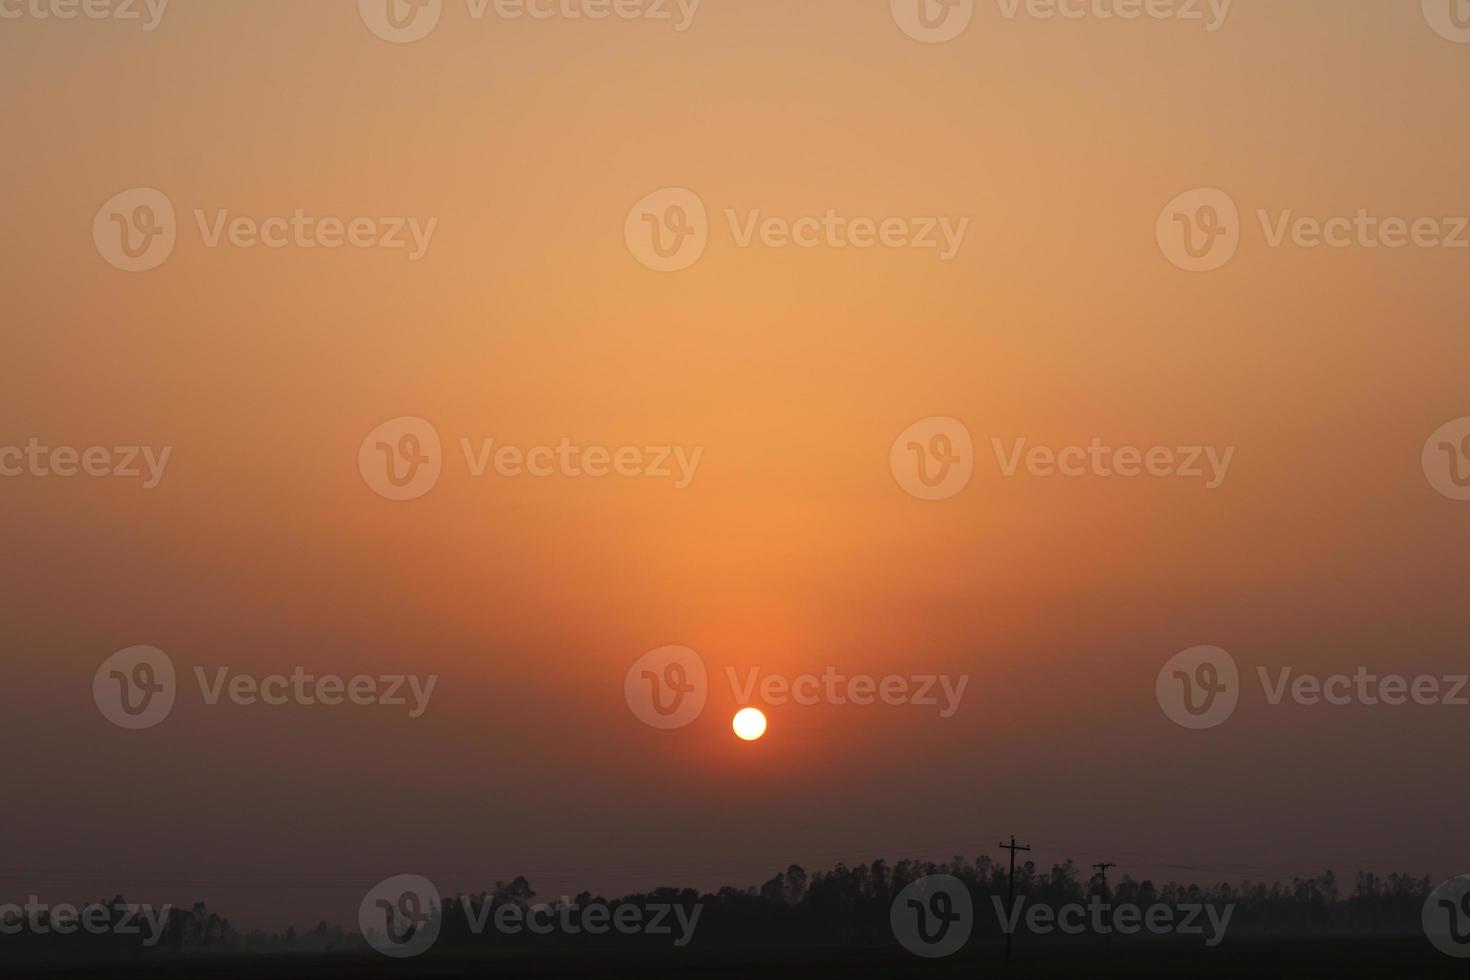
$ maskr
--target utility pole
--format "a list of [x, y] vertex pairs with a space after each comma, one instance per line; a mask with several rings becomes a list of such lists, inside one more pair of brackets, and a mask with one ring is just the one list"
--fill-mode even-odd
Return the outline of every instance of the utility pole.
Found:
[[[1097, 877], [1102, 886], [1104, 902], [1110, 901], [1107, 880], [1107, 871], [1117, 866], [1115, 862], [1103, 862], [1090, 866], [1097, 871]], [[1105, 934], [1105, 949], [1110, 949], [1110, 945], [1113, 923], [1113, 919], [1111, 907], [1109, 907], [1107, 930]]]
[[[1023, 851], [1029, 852], [1031, 847], [1017, 844], [1013, 834], [1009, 844], [1002, 842], [997, 846], [1010, 852], [1009, 876], [1008, 881], [1008, 915], [1014, 916], [1014, 884], [1016, 851]], [[1005, 948], [1005, 958], [1008, 963], [1012, 957], [1012, 951], [1013, 929], [1008, 929], [1006, 933]]]

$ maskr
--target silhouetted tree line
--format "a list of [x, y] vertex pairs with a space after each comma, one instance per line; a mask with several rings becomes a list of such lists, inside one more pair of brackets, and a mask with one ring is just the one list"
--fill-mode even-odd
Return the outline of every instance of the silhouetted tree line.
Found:
[[[1007, 867], [985, 855], [974, 861], [958, 857], [948, 862], [882, 861], [810, 873], [795, 864], [758, 887], [727, 887], [703, 896], [693, 889], [664, 888], [611, 900], [585, 891], [569, 900], [583, 920], [589, 905], [608, 906], [607, 923], [618, 905], [633, 905], [644, 911], [644, 923], [658, 906], [702, 907], [689, 946], [706, 947], [893, 944], [889, 913], [894, 899], [909, 883], [929, 875], [949, 874], [967, 885], [976, 913], [975, 942], [999, 939], [994, 901], [1007, 895]], [[1228, 936], [1302, 936], [1336, 934], [1406, 935], [1419, 933], [1422, 908], [1433, 885], [1429, 878], [1360, 872], [1350, 890], [1342, 888], [1332, 872], [1289, 882], [1203, 885], [1138, 881], [1124, 874], [1103, 896], [1111, 905], [1234, 905]], [[323, 952], [367, 949], [363, 936], [323, 922], [306, 933], [241, 933], [201, 903], [189, 909], [170, 909], [156, 946], [145, 947], [146, 923], [138, 935], [78, 930], [66, 935], [10, 916], [0, 940], [0, 955], [54, 957], [211, 954], [235, 952]], [[671, 947], [681, 928], [670, 918], [672, 934], [624, 933], [612, 928], [599, 935], [564, 931], [560, 914], [543, 917], [551, 932], [537, 935], [524, 927], [512, 935], [496, 929], [496, 913], [507, 904], [518, 906], [522, 915], [539, 901], [528, 880], [520, 877], [474, 895], [449, 897], [434, 914], [441, 926], [434, 950], [532, 950], [610, 947]], [[1084, 904], [1104, 886], [1069, 860], [1043, 871], [1030, 861], [1016, 868], [1015, 893], [1029, 905]], [[100, 904], [113, 910], [127, 904], [121, 896]], [[568, 902], [559, 897], [544, 903], [559, 911]], [[1149, 941], [1142, 935], [1113, 938], [1118, 942]], [[471, 917], [486, 924], [479, 933], [470, 930]]]
[[[5, 956], [20, 957], [124, 956], [138, 953], [214, 949], [233, 945], [241, 939], [225, 919], [209, 910], [203, 902], [188, 909], [154, 907], [152, 920], [121, 896], [80, 906], [83, 918], [57, 916], [53, 909], [38, 910], [34, 915], [9, 913], [3, 918], [5, 929], [0, 934], [0, 949]], [[25, 906], [26, 898], [15, 899], [15, 905]]]
[[[891, 866], [883, 860], [850, 868], [842, 864], [827, 872], [809, 873], [795, 865], [756, 888], [742, 890], [728, 887], [702, 899], [706, 906], [695, 944], [728, 945], [756, 941], [768, 944], [891, 944], [890, 914], [893, 901], [909, 883], [929, 875], [948, 874], [966, 884], [977, 916], [976, 938], [1000, 938], [995, 901], [1006, 902], [1008, 869], [1004, 863], [984, 855], [974, 862], [958, 857], [946, 863], [901, 861]], [[1422, 907], [1434, 885], [1428, 877], [1359, 873], [1352, 891], [1344, 895], [1333, 872], [1290, 882], [1202, 885], [1134, 879], [1126, 875], [1105, 887], [1070, 860], [1042, 872], [1033, 861], [1016, 867], [1016, 901], [1053, 907], [1077, 903], [1085, 905], [1094, 892], [1111, 905], [1234, 905], [1229, 935], [1360, 934], [1407, 935], [1421, 933]], [[1114, 938], [1126, 941], [1148, 939], [1143, 935]]]

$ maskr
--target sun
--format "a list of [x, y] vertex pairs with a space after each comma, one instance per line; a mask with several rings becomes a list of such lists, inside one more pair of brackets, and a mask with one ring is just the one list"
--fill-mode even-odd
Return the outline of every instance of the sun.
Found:
[[753, 707], [747, 707], [738, 711], [734, 717], [732, 725], [735, 734], [741, 739], [747, 741], [754, 741], [759, 739], [765, 734], [767, 726], [767, 719], [761, 711]]

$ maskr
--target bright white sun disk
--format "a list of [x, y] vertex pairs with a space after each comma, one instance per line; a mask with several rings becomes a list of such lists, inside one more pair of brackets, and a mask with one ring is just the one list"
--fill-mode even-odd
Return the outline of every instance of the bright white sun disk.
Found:
[[753, 741], [759, 739], [766, 733], [767, 721], [762, 711], [752, 707], [748, 707], [737, 712], [733, 720], [733, 730], [738, 737], [746, 741]]

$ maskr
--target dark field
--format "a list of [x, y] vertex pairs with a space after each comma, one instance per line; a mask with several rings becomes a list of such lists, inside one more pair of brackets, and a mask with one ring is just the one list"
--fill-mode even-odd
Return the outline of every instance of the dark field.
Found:
[[1216, 949], [1157, 943], [1126, 948], [1038, 947], [1018, 951], [1014, 962], [1005, 964], [997, 947], [978, 945], [946, 959], [925, 962], [899, 949], [781, 950], [693, 950], [658, 954], [612, 950], [596, 954], [436, 956], [432, 953], [397, 963], [376, 954], [290, 955], [218, 959], [172, 958], [126, 962], [10, 965], [7, 975], [22, 977], [153, 977], [234, 980], [302, 978], [428, 978], [575, 977], [598, 978], [685, 977], [771, 978], [850, 977], [950, 977], [1067, 978], [1190, 977], [1373, 978], [1412, 980], [1470, 976], [1470, 963], [1447, 958], [1422, 939], [1373, 940], [1342, 938], [1281, 942], [1233, 942]]

